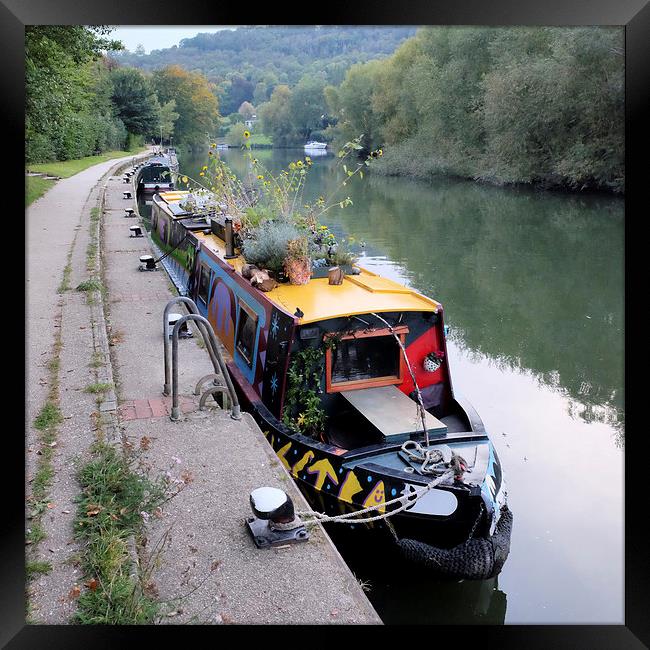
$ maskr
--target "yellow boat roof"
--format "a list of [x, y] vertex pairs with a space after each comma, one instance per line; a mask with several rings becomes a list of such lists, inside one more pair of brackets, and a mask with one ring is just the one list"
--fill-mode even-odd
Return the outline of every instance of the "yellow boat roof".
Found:
[[[303, 324], [324, 320], [373, 312], [425, 311], [436, 311], [440, 305], [435, 301], [407, 287], [357, 266], [360, 270], [359, 275], [345, 275], [342, 285], [330, 285], [327, 278], [312, 279], [305, 285], [279, 284], [274, 290], [264, 293], [266, 297], [286, 312], [294, 314], [299, 307], [304, 315], [298, 321]], [[201, 242], [201, 246], [205, 246], [223, 259], [225, 254], [225, 243], [215, 235], [196, 232], [194, 234]], [[245, 260], [241, 255], [236, 258], [224, 260], [240, 273]]]

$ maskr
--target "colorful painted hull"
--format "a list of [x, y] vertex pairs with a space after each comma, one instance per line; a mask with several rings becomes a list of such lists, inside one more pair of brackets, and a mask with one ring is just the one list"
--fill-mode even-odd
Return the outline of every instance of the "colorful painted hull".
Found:
[[[193, 298], [201, 314], [206, 317], [231, 357], [227, 365], [243, 407], [251, 412], [278, 457], [314, 508], [332, 515], [373, 507], [373, 515], [388, 514], [394, 506], [384, 504], [429, 484], [433, 476], [420, 474], [420, 464], [404, 457], [402, 437], [358, 444], [357, 429], [365, 426], [360, 415], [340, 410], [343, 400], [327, 371], [322, 381], [321, 400], [329, 415], [328, 430], [321, 439], [300, 434], [283, 422], [291, 356], [328, 338], [326, 332], [345, 331], [355, 339], [371, 336], [368, 324], [376, 314], [366, 313], [351, 318], [332, 309], [329, 317], [317, 319], [302, 318], [300, 308], [292, 315], [289, 300], [298, 295], [305, 308], [311, 295], [304, 288], [273, 295], [258, 290], [238, 272], [237, 262], [224, 259], [223, 246], [207, 230], [183, 231], [186, 218], [163, 210], [153, 220], [160, 238], [171, 246], [187, 235], [192, 254], [187, 255], [190, 281], [184, 293]], [[503, 533], [503, 513], [507, 513], [505, 484], [499, 459], [478, 415], [470, 405], [454, 394], [447, 362], [442, 307], [434, 301], [409, 303], [408, 289], [396, 289], [372, 274], [359, 278], [349, 277], [349, 290], [359, 292], [358, 286], [366, 287], [369, 299], [392, 307], [382, 312], [382, 319], [392, 319], [401, 335], [408, 359], [428, 411], [444, 425], [440, 433], [430, 434], [431, 448], [462, 457], [468, 466], [466, 474], [438, 485], [404, 511], [390, 517], [390, 528], [397, 541], [428, 545], [432, 549], [450, 549], [452, 556], [495, 539], [506, 539], [506, 546], [495, 550], [493, 563], [475, 570], [470, 566], [457, 577], [487, 577], [500, 568], [509, 548], [509, 529]], [[388, 378], [385, 383], [411, 397], [415, 386], [411, 374], [400, 367], [398, 378]], [[436, 370], [427, 372], [423, 359], [429, 350], [437, 350], [443, 360]], [[328, 285], [326, 280], [312, 280], [315, 291]], [[406, 438], [423, 443], [423, 434], [412, 433]], [[340, 304], [345, 305], [345, 290], [337, 289]], [[353, 391], [365, 387], [365, 382], [352, 381]], [[394, 304], [412, 305], [403, 312], [394, 309]], [[249, 328], [246, 342], [240, 333]], [[164, 196], [153, 201], [162, 205]]]

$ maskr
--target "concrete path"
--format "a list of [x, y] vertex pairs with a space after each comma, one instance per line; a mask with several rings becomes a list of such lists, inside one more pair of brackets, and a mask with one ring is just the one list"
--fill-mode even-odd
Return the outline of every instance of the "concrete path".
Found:
[[[132, 156], [99, 164], [67, 179], [62, 179], [27, 209], [26, 316], [27, 325], [26, 484], [27, 511], [43, 510], [39, 524], [46, 536], [44, 540], [28, 549], [29, 560], [51, 565], [51, 572], [36, 577], [29, 586], [30, 600], [29, 619], [36, 622], [59, 624], [67, 622], [74, 609], [74, 599], [67, 597], [81, 577], [74, 555], [79, 551], [74, 541], [72, 524], [76, 508], [75, 499], [78, 494], [78, 486], [75, 479], [76, 465], [94, 439], [92, 414], [97, 408], [94, 396], [85, 392], [86, 387], [97, 380], [92, 364], [94, 341], [91, 312], [84, 293], [74, 291], [74, 287], [88, 278], [87, 253], [90, 240], [90, 214], [99, 196], [99, 181], [117, 166], [130, 164]], [[45, 503], [33, 503], [31, 485], [44, 452], [38, 431], [33, 426], [34, 419], [46, 402], [54, 385], [63, 419], [54, 442], [48, 443], [53, 453], [51, 460], [52, 475]], [[64, 291], [61, 287], [66, 266], [69, 290]], [[36, 520], [27, 519], [28, 536]]]
[[[135, 205], [122, 197], [125, 186], [119, 176], [101, 177], [116, 166], [112, 161], [60, 182], [30, 208], [28, 216], [28, 422], [32, 422], [47, 397], [50, 375], [47, 364], [58, 342], [60, 360], [58, 374], [60, 406], [65, 419], [59, 429], [50, 499], [42, 519], [47, 538], [39, 545], [38, 559], [51, 562], [53, 571], [31, 582], [32, 619], [36, 622], [65, 624], [75, 609], [73, 590], [84, 589], [72, 527], [77, 492], [75, 469], [94, 440], [95, 416], [112, 425], [113, 434], [141, 452], [142, 468], [157, 476], [166, 476], [170, 489], [181, 490], [158, 511], [144, 514], [146, 534], [138, 548], [139, 574], [148, 593], [164, 603], [160, 623], [276, 623], [281, 624], [382, 623], [322, 527], [315, 528], [308, 543], [269, 550], [256, 549], [244, 523], [250, 513], [249, 492], [263, 485], [279, 486], [292, 496], [298, 510], [308, 510], [307, 504], [248, 413], [238, 422], [218, 407], [199, 412], [197, 398], [192, 393], [197, 379], [213, 370], [206, 351], [195, 338], [179, 341], [182, 421], [169, 420], [169, 399], [164, 397], [162, 312], [166, 303], [175, 293], [164, 271], [139, 272], [139, 256], [150, 251], [147, 238], [131, 238], [129, 229], [138, 219], [126, 218], [124, 208]], [[90, 213], [103, 196], [102, 263], [105, 311], [73, 288], [88, 276], [87, 253], [92, 247]], [[114, 381], [115, 389], [99, 406], [84, 389], [91, 382]], [[28, 477], [39, 447], [35, 430], [28, 431]], [[70, 267], [69, 291], [57, 293], [67, 263]], [[110, 362], [107, 369], [95, 367], [98, 356]]]
[[[69, 178], [60, 180], [49, 190], [26, 209], [27, 258], [26, 263], [26, 321], [28, 325], [27, 338], [27, 421], [31, 423], [42, 405], [47, 390], [42, 383], [48, 380], [44, 362], [51, 351], [55, 334], [52, 321], [60, 297], [57, 292], [75, 237], [89, 218], [89, 208], [85, 211], [91, 189], [119, 162], [129, 161], [146, 154], [107, 161], [89, 168]], [[88, 234], [76, 249], [83, 257]], [[84, 271], [77, 266], [76, 271]]]

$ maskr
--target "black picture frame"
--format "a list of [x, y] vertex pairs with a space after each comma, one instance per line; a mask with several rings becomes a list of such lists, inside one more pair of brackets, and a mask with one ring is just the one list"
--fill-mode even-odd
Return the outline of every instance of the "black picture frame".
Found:
[[[259, 4], [178, 3], [167, 0], [113, 0], [105, 3], [74, 0], [0, 0], [0, 71], [4, 109], [5, 181], [7, 188], [23, 187], [24, 171], [21, 161], [24, 151], [24, 26], [31, 24], [191, 25], [288, 24], [391, 25], [623, 25], [626, 37], [626, 308], [626, 351], [632, 351], [640, 321], [633, 312], [648, 293], [642, 291], [634, 301], [631, 279], [644, 273], [631, 249], [644, 215], [640, 213], [642, 178], [649, 166], [643, 159], [649, 143], [647, 120], [650, 90], [650, 8], [648, 0], [454, 0], [412, 1], [408, 3], [361, 0], [353, 3], [305, 6], [275, 3]], [[444, 628], [413, 637], [401, 635], [401, 643], [451, 642], [455, 645], [486, 643], [502, 648], [641, 648], [650, 645], [649, 564], [649, 543], [643, 532], [647, 512], [643, 476], [647, 460], [647, 432], [639, 426], [634, 406], [640, 387], [639, 380], [626, 382], [626, 422], [633, 422], [626, 436], [625, 467], [626, 480], [625, 501], [625, 621], [623, 625], [563, 625]], [[142, 628], [94, 628], [79, 626], [24, 626], [24, 506], [20, 470], [25, 451], [17, 427], [5, 427], [5, 467], [15, 467], [19, 476], [5, 483], [0, 562], [0, 644], [7, 648], [112, 647], [125, 643], [150, 643], [160, 634], [173, 644], [173, 636], [186, 642], [198, 629], [157, 626]], [[290, 631], [274, 630], [272, 640], [276, 643], [299, 641]], [[634, 357], [626, 367], [626, 380], [631, 375]], [[9, 191], [18, 203], [24, 201], [19, 192]], [[364, 634], [382, 633], [380, 629], [365, 630]], [[11, 412], [19, 413], [11, 399]]]

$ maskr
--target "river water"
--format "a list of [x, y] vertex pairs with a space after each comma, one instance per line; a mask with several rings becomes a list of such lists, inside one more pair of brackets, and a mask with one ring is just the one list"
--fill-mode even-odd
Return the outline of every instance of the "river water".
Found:
[[[344, 186], [338, 200], [351, 196], [353, 206], [330, 211], [325, 222], [339, 235], [365, 242], [360, 264], [410, 286], [442, 302], [449, 331], [448, 350], [454, 390], [465, 395], [479, 412], [502, 460], [514, 522], [510, 555], [498, 579], [481, 582], [442, 580], [396, 560], [371, 540], [349, 531], [328, 530], [357, 578], [369, 586], [368, 596], [385, 623], [621, 624], [624, 620], [624, 339], [624, 206], [621, 198], [598, 195], [585, 196], [486, 186], [467, 181], [445, 179], [429, 183], [369, 174]], [[343, 179], [335, 156], [311, 156], [313, 160], [304, 199], [330, 195]], [[259, 162], [276, 172], [304, 155], [303, 150], [255, 150]], [[207, 156], [180, 155], [181, 171], [196, 178]], [[240, 177], [249, 172], [242, 151], [219, 152]]]

